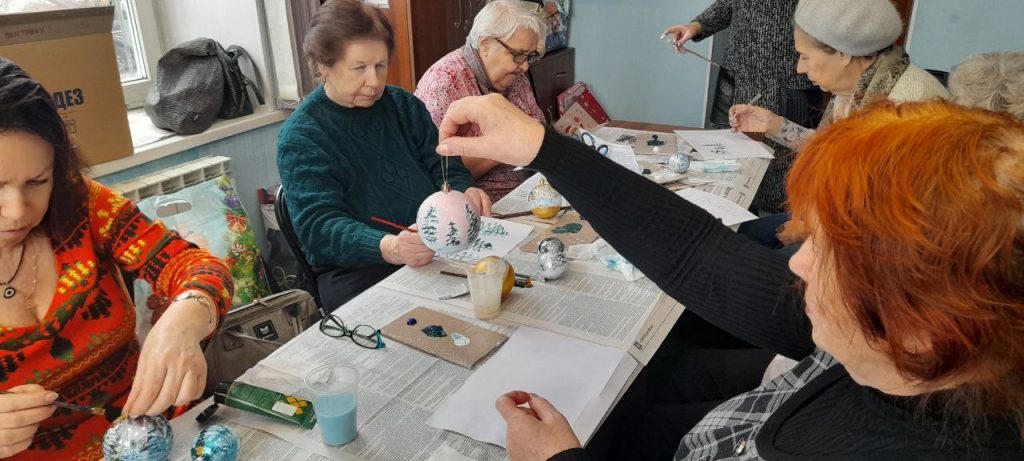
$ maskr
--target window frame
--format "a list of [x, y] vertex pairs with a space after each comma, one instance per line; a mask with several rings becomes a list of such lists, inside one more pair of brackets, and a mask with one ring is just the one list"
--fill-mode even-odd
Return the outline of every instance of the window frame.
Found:
[[155, 78], [158, 60], [163, 54], [159, 25], [156, 17], [154, 0], [126, 0], [132, 4], [135, 15], [135, 22], [138, 26], [139, 40], [143, 46], [141, 51], [147, 78], [122, 84], [125, 102], [128, 109], [142, 107]]

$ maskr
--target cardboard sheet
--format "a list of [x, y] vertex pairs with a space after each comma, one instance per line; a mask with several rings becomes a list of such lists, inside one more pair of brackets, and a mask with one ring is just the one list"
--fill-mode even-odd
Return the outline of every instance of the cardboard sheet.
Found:
[[[381, 329], [381, 333], [387, 338], [397, 341], [424, 352], [468, 369], [472, 369], [474, 365], [504, 343], [508, 338], [507, 336], [424, 307], [417, 307]], [[423, 329], [434, 327], [443, 328], [444, 336], [428, 335]]]
[[578, 212], [571, 210], [566, 212], [552, 224], [550, 228], [546, 230], [539, 235], [522, 246], [523, 251], [532, 253], [536, 253], [538, 245], [544, 238], [555, 237], [561, 240], [567, 247], [578, 244], [591, 243], [598, 239], [598, 234], [589, 223], [580, 216]]

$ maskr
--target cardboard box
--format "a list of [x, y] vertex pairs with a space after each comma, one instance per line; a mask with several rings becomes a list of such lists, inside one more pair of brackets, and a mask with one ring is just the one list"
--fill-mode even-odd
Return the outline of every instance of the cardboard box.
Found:
[[567, 136], [576, 135], [581, 130], [592, 130], [600, 125], [577, 101], [571, 105], [553, 126], [560, 133]]
[[585, 83], [581, 82], [577, 83], [557, 96], [560, 116], [566, 114], [570, 107], [578, 103], [597, 123], [602, 124], [609, 122], [610, 120], [604, 109], [589, 90]]
[[111, 31], [113, 22], [114, 6], [6, 15], [0, 16], [0, 56], [14, 61], [50, 92], [82, 159], [90, 166], [130, 155], [133, 149]]

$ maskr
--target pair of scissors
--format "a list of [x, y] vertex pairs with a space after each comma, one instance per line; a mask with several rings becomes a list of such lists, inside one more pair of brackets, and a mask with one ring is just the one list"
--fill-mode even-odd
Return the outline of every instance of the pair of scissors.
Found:
[[607, 157], [609, 153], [609, 148], [606, 144], [596, 145], [594, 136], [588, 132], [583, 132], [580, 134], [574, 135], [573, 137], [584, 144], [593, 149], [603, 156]]

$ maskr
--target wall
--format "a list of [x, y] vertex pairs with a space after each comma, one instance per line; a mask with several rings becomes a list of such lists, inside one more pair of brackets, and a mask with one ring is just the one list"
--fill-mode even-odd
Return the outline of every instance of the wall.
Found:
[[960, 0], [917, 0], [910, 36], [909, 52], [914, 63], [924, 68], [947, 71], [969, 54], [994, 51], [1024, 50], [1024, 34], [1021, 30], [1020, 20], [1024, 17], [1024, 0], [987, 0], [983, 2], [972, 2]]
[[[687, 23], [708, 6], [712, 0], [679, 1], [667, 0], [624, 1], [620, 0], [577, 0], [572, 3], [572, 19], [569, 44], [576, 48], [576, 78], [586, 82], [599, 101], [613, 119], [695, 126], [703, 126], [705, 99], [709, 66], [698, 58], [676, 55], [669, 44], [658, 39], [664, 29], [675, 24]], [[689, 44], [694, 51], [708, 57], [710, 40]]]
[[255, 0], [155, 0], [156, 15], [160, 24], [163, 49], [168, 50], [181, 43], [201, 37], [214, 39], [226, 48], [232, 45], [241, 46], [249, 53], [257, 67], [263, 80], [262, 85], [263, 92], [267, 99], [271, 100], [271, 71], [268, 67], [264, 52], [263, 40], [260, 33], [260, 20]]
[[206, 156], [223, 156], [231, 158], [231, 176], [235, 182], [238, 194], [249, 217], [261, 249], [265, 248], [265, 232], [257, 200], [256, 192], [258, 188], [279, 184], [280, 180], [276, 163], [276, 142], [281, 123], [276, 123], [204, 145], [132, 168], [95, 179], [107, 185], [127, 181], [133, 178]]

